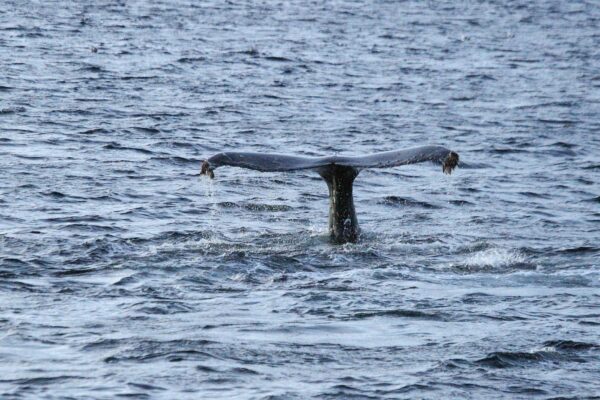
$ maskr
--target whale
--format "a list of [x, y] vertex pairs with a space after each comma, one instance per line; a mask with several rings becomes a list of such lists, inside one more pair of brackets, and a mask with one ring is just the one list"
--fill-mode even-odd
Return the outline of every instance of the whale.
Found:
[[358, 242], [360, 232], [353, 199], [353, 183], [361, 170], [373, 168], [387, 168], [420, 163], [429, 162], [441, 165], [443, 174], [450, 174], [459, 163], [459, 154], [442, 146], [429, 145], [406, 149], [376, 153], [362, 156], [337, 156], [311, 157], [282, 154], [247, 152], [224, 152], [216, 154], [204, 160], [201, 165], [200, 174], [214, 179], [214, 169], [224, 166], [237, 167], [266, 172], [278, 172], [304, 170], [313, 170], [319, 174], [326, 183], [329, 191], [329, 234], [332, 242], [340, 244]]

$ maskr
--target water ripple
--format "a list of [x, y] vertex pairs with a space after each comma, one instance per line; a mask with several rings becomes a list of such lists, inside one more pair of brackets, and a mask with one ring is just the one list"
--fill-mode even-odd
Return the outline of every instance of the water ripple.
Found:
[[[596, 59], [599, 8], [589, 2], [403, 2], [265, 3], [159, 1], [87, 3], [56, 1], [46, 8], [10, 1], [0, 10], [0, 206], [0, 397], [5, 398], [372, 398], [472, 398], [589, 397], [598, 394], [598, 248], [600, 146]], [[371, 153], [431, 143], [446, 145], [461, 153], [460, 167], [449, 178], [431, 164], [361, 171], [353, 190], [361, 231], [359, 243], [335, 246], [328, 241], [328, 188], [315, 172], [268, 173], [223, 167], [214, 180], [200, 178], [199, 163], [211, 154], [231, 150], [292, 153], [313, 156]]]

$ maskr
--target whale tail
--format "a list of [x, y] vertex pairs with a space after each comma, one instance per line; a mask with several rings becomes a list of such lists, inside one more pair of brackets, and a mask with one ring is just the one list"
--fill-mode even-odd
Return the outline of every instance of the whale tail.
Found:
[[267, 172], [277, 171], [316, 170], [328, 185], [330, 199], [329, 230], [333, 241], [338, 243], [355, 242], [359, 235], [358, 223], [354, 206], [352, 189], [354, 180], [363, 168], [384, 168], [426, 162], [441, 164], [443, 173], [450, 174], [459, 163], [459, 154], [441, 146], [423, 146], [409, 149], [377, 153], [370, 155], [355, 157], [334, 156], [322, 157], [309, 157], [286, 155], [243, 152], [231, 152], [219, 153], [202, 162], [200, 174], [214, 178], [214, 169], [223, 166], [233, 166]]

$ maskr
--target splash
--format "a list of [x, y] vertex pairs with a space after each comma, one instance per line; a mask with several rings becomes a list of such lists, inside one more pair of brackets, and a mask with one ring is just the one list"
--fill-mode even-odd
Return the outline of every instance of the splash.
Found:
[[516, 264], [524, 263], [526, 260], [525, 256], [517, 250], [513, 250], [498, 248], [491, 248], [473, 254], [465, 261], [465, 265], [469, 267], [491, 268], [495, 269], [512, 266]]

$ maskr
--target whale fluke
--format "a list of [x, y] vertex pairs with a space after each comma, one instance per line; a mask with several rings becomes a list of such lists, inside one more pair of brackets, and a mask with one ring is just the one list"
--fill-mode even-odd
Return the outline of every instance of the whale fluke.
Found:
[[330, 197], [329, 227], [331, 236], [334, 241], [339, 243], [354, 242], [358, 239], [358, 224], [354, 207], [352, 191], [353, 181], [362, 169], [373, 168], [384, 168], [426, 162], [433, 162], [442, 165], [442, 171], [449, 175], [459, 162], [459, 154], [441, 146], [422, 146], [409, 149], [377, 153], [370, 155], [354, 157], [339, 156], [311, 157], [245, 152], [231, 152], [219, 153], [202, 162], [201, 174], [214, 178], [214, 169], [223, 166], [232, 166], [257, 170], [267, 172], [303, 170], [312, 169], [319, 173], [328, 185]]

